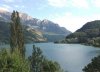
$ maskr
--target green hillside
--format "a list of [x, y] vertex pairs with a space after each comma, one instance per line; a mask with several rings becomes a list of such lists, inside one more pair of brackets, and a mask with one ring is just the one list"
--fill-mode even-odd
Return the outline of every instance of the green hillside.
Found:
[[69, 35], [65, 38], [66, 39], [60, 42], [67, 43], [82, 43], [90, 45], [99, 46], [100, 46], [100, 20], [96, 20], [96, 21], [89, 22], [84, 25], [83, 26], [83, 27], [79, 29], [75, 32]]

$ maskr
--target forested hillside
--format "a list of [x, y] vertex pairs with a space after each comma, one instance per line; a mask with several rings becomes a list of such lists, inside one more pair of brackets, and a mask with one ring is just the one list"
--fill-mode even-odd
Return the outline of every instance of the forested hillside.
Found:
[[67, 36], [66, 36], [65, 40], [64, 40], [60, 42], [67, 43], [83, 43], [92, 45], [96, 46], [100, 46], [100, 20], [97, 20], [89, 22], [84, 25], [83, 26], [83, 27], [79, 29], [75, 32]]

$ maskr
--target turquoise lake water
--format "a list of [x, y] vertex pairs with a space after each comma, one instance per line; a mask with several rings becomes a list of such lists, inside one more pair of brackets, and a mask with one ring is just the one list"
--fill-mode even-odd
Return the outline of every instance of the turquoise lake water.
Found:
[[[47, 58], [51, 60], [56, 61], [60, 64], [63, 69], [68, 71], [69, 72], [82, 72], [82, 70], [84, 67], [85, 66], [89, 63], [90, 63], [92, 58], [96, 56], [100, 55], [100, 48], [92, 47], [93, 46], [88, 46], [77, 44], [61, 44], [47, 43], [35, 43], [36, 46], [41, 48], [43, 52], [43, 53]], [[32, 48], [33, 44], [26, 44], [26, 56], [28, 56], [32, 54]], [[5, 46], [1, 46], [1, 47], [5, 47]], [[6, 46], [7, 47], [8, 47], [8, 45]]]

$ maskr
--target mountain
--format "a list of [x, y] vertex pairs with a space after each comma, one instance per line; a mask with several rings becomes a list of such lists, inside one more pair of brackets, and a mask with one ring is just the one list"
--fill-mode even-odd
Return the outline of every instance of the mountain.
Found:
[[[2, 42], [3, 43], [7, 43], [9, 40], [8, 36], [9, 38], [9, 30], [8, 26], [10, 26], [6, 23], [8, 22], [0, 21], [0, 44]], [[1, 19], [0, 18], [0, 20], [1, 20]]]
[[100, 46], [100, 20], [96, 20], [94, 21], [88, 22], [84, 25], [83, 26], [83, 27], [79, 29], [75, 32], [67, 36], [65, 40], [61, 41], [67, 43], [81, 43], [88, 44], [96, 46]]
[[[55, 41], [60, 40], [65, 38], [65, 36], [70, 34], [71, 32], [64, 28], [65, 27], [60, 27], [58, 24], [48, 20], [47, 19], [41, 20], [34, 18], [33, 18], [27, 14], [25, 13], [19, 13], [21, 19], [21, 23], [26, 26], [30, 28], [28, 29], [33, 29], [41, 33], [43, 36], [44, 37], [48, 40], [46, 41]], [[5, 22], [10, 22], [11, 12], [4, 11], [0, 10], [0, 18], [3, 18]], [[52, 39], [53, 36], [54, 39]]]
[[[63, 27], [61, 27], [57, 24], [53, 22], [46, 19], [42, 20], [36, 19], [37, 18], [32, 18], [32, 17], [24, 13], [19, 13], [21, 20], [22, 24], [29, 26], [44, 32], [50, 32], [58, 34], [66, 34], [67, 35], [71, 33], [71, 32], [67, 30]], [[0, 17], [3, 17], [6, 21], [10, 21], [10, 19], [11, 13], [9, 12], [4, 11], [0, 11]]]
[[[39, 32], [39, 31], [32, 29], [31, 30], [28, 26], [24, 26], [23, 24], [23, 28], [25, 40], [26, 43], [32, 42], [36, 42], [45, 41], [47, 40], [43, 37], [42, 33]], [[6, 22], [0, 19], [0, 43], [9, 43], [10, 35], [10, 27], [9, 22]]]
[[100, 20], [96, 20], [94, 21], [88, 22], [84, 25], [83, 26], [83, 27], [77, 30], [77, 32], [80, 31], [88, 30], [89, 29], [99, 29], [100, 27]]

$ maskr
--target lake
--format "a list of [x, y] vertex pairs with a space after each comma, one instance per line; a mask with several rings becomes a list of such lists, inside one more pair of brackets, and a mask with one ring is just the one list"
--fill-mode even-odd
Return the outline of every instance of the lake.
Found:
[[[89, 63], [90, 63], [92, 58], [96, 56], [100, 55], [100, 49], [95, 47], [82, 45], [78, 44], [61, 44], [47, 43], [35, 43], [36, 46], [41, 48], [43, 52], [43, 53], [47, 58], [51, 60], [56, 61], [60, 64], [63, 69], [68, 71], [69, 72], [82, 72], [82, 70], [84, 67], [85, 66]], [[32, 54], [32, 48], [33, 44], [26, 44], [26, 55], [28, 56]], [[1, 47], [3, 47], [2, 45]]]

